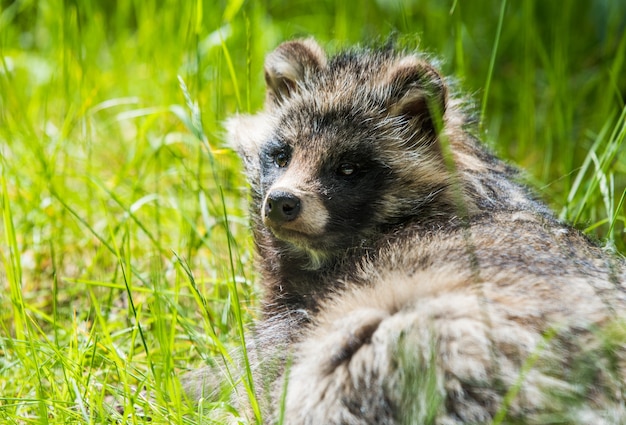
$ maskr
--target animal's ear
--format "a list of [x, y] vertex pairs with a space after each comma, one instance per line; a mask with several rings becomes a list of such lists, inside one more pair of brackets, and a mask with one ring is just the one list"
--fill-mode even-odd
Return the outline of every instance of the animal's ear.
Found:
[[327, 62], [325, 54], [322, 48], [312, 39], [305, 39], [286, 42], [280, 45], [271, 53], [267, 57], [265, 63], [265, 78], [267, 86], [266, 105], [270, 107], [280, 104], [291, 96], [297, 91], [299, 82], [306, 80], [314, 72], [325, 67]]
[[435, 136], [442, 127], [447, 98], [447, 87], [441, 74], [431, 65], [427, 62], [414, 56], [408, 56], [398, 60], [388, 71], [386, 77], [386, 83], [391, 92], [389, 108], [390, 114], [394, 116], [402, 116], [414, 121], [421, 127], [421, 131]]

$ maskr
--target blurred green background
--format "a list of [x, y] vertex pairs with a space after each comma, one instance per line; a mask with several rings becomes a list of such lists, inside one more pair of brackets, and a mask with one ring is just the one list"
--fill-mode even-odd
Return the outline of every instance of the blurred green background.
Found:
[[252, 249], [247, 226], [245, 186], [237, 157], [226, 147], [220, 122], [231, 113], [256, 111], [262, 106], [264, 87], [262, 71], [264, 55], [283, 40], [314, 35], [331, 52], [354, 44], [376, 42], [395, 34], [400, 46], [422, 49], [437, 61], [457, 91], [474, 103], [479, 133], [492, 149], [526, 171], [526, 179], [561, 216], [611, 248], [625, 250], [623, 196], [626, 179], [624, 98], [626, 93], [626, 2], [605, 0], [523, 1], [420, 1], [416, 0], [342, 1], [190, 1], [2, 0], [0, 14], [0, 164], [2, 225], [0, 231], [0, 421], [8, 423], [95, 423], [125, 417], [129, 422], [190, 423], [213, 415], [180, 400], [179, 373], [209, 361], [240, 341], [235, 325], [254, 317], [259, 290], [253, 286]]

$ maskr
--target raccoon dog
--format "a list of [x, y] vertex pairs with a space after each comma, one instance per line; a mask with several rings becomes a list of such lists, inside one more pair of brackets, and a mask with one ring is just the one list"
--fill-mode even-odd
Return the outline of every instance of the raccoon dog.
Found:
[[[349, 50], [328, 58], [318, 43], [310, 39], [283, 43], [265, 59], [266, 108], [253, 116], [236, 116], [228, 122], [229, 137], [243, 159], [251, 190], [251, 212], [258, 270], [265, 294], [263, 318], [256, 326], [249, 349], [253, 359], [256, 391], [267, 423], [304, 424], [476, 424], [493, 422], [539, 424], [551, 423], [626, 424], [625, 392], [626, 364], [626, 291], [623, 260], [606, 253], [577, 231], [561, 223], [516, 180], [516, 171], [490, 154], [468, 130], [469, 122], [438, 71], [418, 54], [397, 51], [393, 48]], [[202, 391], [201, 379], [214, 380], [203, 370], [191, 382], [191, 393]]]

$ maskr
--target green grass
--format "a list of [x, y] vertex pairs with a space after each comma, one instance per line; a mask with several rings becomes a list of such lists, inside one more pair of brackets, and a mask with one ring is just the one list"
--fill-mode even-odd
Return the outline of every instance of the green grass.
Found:
[[472, 94], [484, 139], [497, 153], [526, 169], [528, 180], [560, 215], [619, 251], [625, 252], [623, 197], [626, 180], [624, 97], [626, 93], [626, 3], [568, 0], [560, 2], [424, 1], [379, 0], [360, 7], [347, 2], [188, 1], [1, 0], [0, 5], [0, 261], [0, 422], [11, 424], [103, 423], [112, 418], [134, 423], [188, 423], [213, 417], [211, 408], [233, 409], [223, 403], [195, 408], [180, 394], [180, 373], [217, 358], [239, 343], [243, 327], [256, 313], [259, 291], [253, 286], [252, 247], [247, 225], [245, 187], [237, 157], [226, 148], [220, 123], [229, 114], [259, 110], [264, 96], [262, 69], [264, 55], [284, 39], [313, 35], [331, 50], [396, 33], [401, 44], [416, 45], [442, 60], [443, 72], [456, 78], [458, 89]]

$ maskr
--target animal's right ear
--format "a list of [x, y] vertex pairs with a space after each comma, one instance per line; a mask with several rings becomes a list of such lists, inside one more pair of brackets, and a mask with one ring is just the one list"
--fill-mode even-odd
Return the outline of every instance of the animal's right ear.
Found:
[[294, 94], [298, 89], [300, 82], [305, 80], [318, 70], [324, 68], [327, 62], [326, 56], [322, 48], [312, 39], [305, 39], [286, 42], [281, 44], [271, 53], [267, 57], [265, 63], [265, 78], [267, 86], [266, 105], [269, 109], [280, 104]]

